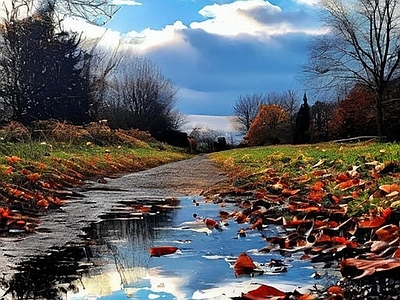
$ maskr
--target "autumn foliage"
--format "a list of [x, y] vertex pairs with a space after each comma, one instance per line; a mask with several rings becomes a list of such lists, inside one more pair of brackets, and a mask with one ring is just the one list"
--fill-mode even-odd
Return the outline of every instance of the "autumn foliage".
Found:
[[367, 90], [367, 88], [360, 86], [356, 86], [349, 94], [347, 98], [341, 100], [332, 115], [329, 122], [329, 129], [331, 138], [339, 138], [352, 137], [366, 135], [376, 135], [376, 123], [374, 105], [374, 97], [371, 91]]
[[244, 139], [243, 145], [248, 146], [256, 146], [270, 144], [277, 144], [283, 142], [290, 137], [290, 116], [288, 112], [281, 106], [274, 104], [265, 104], [261, 105], [258, 113], [251, 124], [250, 128], [247, 133]]

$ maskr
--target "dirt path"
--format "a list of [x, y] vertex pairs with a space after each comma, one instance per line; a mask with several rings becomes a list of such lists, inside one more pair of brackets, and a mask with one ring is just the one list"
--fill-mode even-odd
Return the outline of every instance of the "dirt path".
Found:
[[148, 197], [177, 197], [191, 195], [199, 195], [204, 191], [216, 184], [226, 180], [226, 176], [204, 155], [200, 155], [188, 160], [172, 163], [147, 170], [115, 178], [106, 178], [107, 183], [89, 182], [85, 187], [78, 190], [83, 196], [68, 200], [66, 205], [56, 210], [49, 211], [47, 215], [41, 217], [41, 224], [37, 229], [36, 233], [25, 236], [16, 234], [13, 236], [0, 238], [0, 271], [6, 276], [11, 274], [13, 265], [30, 257], [42, 254], [52, 246], [62, 246], [69, 242], [79, 242], [82, 228], [92, 222], [98, 221], [100, 215], [110, 210], [122, 201], [136, 199], [145, 201]]

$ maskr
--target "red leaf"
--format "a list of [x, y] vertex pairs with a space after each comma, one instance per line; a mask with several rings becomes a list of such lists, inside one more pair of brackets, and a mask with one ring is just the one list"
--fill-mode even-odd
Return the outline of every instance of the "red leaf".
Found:
[[275, 288], [271, 286], [266, 285], [262, 285], [256, 289], [243, 294], [242, 297], [244, 299], [255, 300], [262, 299], [266, 299], [272, 297], [278, 297], [273, 299], [285, 299], [287, 295], [286, 294], [286, 293]]
[[178, 249], [177, 247], [171, 246], [157, 246], [159, 247], [154, 247], [149, 249], [150, 254], [153, 258], [153, 256], [157, 257], [161, 256], [175, 253]]
[[249, 274], [253, 273], [254, 270], [258, 268], [257, 267], [254, 263], [252, 259], [244, 252], [238, 256], [238, 257], [233, 267], [235, 272], [235, 275]]
[[386, 221], [386, 218], [382, 217], [379, 217], [381, 216], [370, 219], [360, 220], [358, 224], [358, 227], [361, 228], [372, 228], [370, 229], [378, 228], [382, 226], [383, 226]]

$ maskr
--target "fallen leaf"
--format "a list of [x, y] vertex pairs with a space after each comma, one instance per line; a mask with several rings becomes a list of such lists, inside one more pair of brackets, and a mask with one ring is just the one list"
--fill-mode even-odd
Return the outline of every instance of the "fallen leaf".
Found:
[[242, 298], [245, 299], [251, 300], [262, 299], [266, 299], [274, 297], [273, 299], [285, 299], [287, 295], [286, 294], [286, 293], [271, 286], [265, 285], [261, 285], [256, 289], [243, 294], [242, 293]]
[[244, 252], [238, 256], [238, 257], [233, 267], [236, 276], [246, 274], [252, 274], [257, 267], [254, 263], [252, 259]]
[[159, 257], [161, 256], [175, 253], [178, 249], [177, 247], [173, 246], [156, 246], [158, 247], [153, 247], [149, 249], [149, 254], [150, 252], [151, 257]]

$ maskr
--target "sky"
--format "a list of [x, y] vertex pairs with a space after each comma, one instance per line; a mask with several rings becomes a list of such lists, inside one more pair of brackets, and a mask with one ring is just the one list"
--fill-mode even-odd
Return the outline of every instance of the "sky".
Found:
[[[135, 55], [148, 57], [179, 90], [176, 108], [183, 114], [228, 116], [232, 114], [235, 101], [242, 95], [277, 93], [284, 93], [290, 90], [296, 92], [300, 102], [305, 91], [298, 78], [301, 76], [300, 67], [307, 62], [309, 42], [312, 38], [324, 32], [318, 17], [317, 0], [243, 0], [239, 1], [229, 0], [112, 0], [121, 7], [110, 21], [101, 27], [107, 31], [105, 39], [109, 43], [118, 43], [116, 39], [123, 39], [124, 47], [128, 47]], [[86, 29], [89, 36], [100, 32], [92, 27]]]
[[[192, 123], [199, 122], [198, 115], [232, 117], [234, 104], [241, 96], [257, 94], [283, 94], [289, 91], [295, 92], [300, 105], [306, 91], [300, 80], [302, 66], [307, 63], [310, 43], [314, 37], [328, 32], [320, 23], [318, 0], [153, 0], [108, 0], [120, 8], [109, 21], [99, 27], [77, 18], [65, 18], [65, 27], [82, 34], [83, 39], [102, 38], [100, 44], [110, 50], [118, 45], [134, 55], [148, 58], [161, 70], [162, 74], [174, 84], [178, 90], [176, 108], [183, 115], [196, 116]], [[0, 0], [2, 7], [11, 0]], [[313, 103], [313, 99], [307, 94], [309, 103]], [[222, 121], [217, 118], [216, 122]]]

